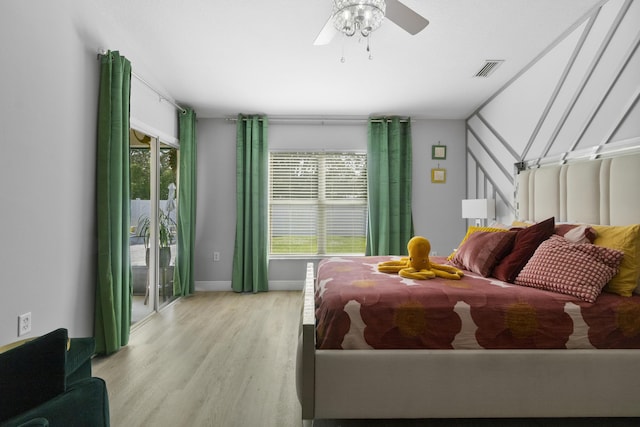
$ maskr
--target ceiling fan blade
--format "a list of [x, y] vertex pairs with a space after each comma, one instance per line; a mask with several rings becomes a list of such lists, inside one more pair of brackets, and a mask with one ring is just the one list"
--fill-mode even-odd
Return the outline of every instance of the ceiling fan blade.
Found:
[[324, 45], [329, 44], [335, 35], [337, 31], [334, 27], [333, 22], [333, 15], [329, 17], [329, 18], [320, 32], [316, 38], [313, 44], [316, 45]]
[[408, 7], [396, 0], [386, 0], [386, 12], [385, 16], [390, 20], [412, 35], [416, 34], [423, 30], [429, 23], [429, 21]]

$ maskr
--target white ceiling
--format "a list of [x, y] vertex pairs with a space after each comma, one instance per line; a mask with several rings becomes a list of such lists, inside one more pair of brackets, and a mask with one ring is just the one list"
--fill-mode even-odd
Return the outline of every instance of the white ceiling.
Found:
[[[178, 103], [194, 107], [199, 117], [227, 117], [242, 113], [261, 113], [273, 116], [368, 116], [372, 114], [407, 115], [416, 118], [466, 118], [485, 101], [591, 10], [600, 0], [401, 0], [404, 4], [427, 18], [431, 23], [420, 33], [413, 37], [388, 20], [371, 36], [372, 60], [367, 59], [366, 42], [338, 35], [328, 46], [314, 46], [313, 41], [331, 13], [332, 0], [95, 0], [82, 18], [87, 29], [95, 17], [103, 27], [106, 19], [110, 27], [101, 31], [111, 35], [108, 40], [123, 45], [95, 46], [104, 49], [119, 50], [131, 60], [135, 72]], [[486, 59], [505, 59], [504, 63], [488, 78], [473, 78]]]

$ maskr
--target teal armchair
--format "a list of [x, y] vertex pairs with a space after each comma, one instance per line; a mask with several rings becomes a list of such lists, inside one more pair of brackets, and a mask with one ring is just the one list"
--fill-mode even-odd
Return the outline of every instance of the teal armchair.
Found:
[[109, 409], [106, 385], [102, 379], [91, 376], [91, 358], [95, 350], [95, 342], [93, 338], [76, 338], [68, 339], [67, 329], [58, 329], [43, 336], [17, 346], [0, 354], [0, 427], [57, 426], [71, 427], [78, 426], [109, 427]]

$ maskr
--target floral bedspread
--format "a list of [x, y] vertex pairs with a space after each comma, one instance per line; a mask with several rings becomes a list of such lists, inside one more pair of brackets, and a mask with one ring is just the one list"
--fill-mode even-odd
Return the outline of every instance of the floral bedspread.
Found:
[[[465, 277], [459, 281], [437, 278], [429, 280], [413, 280], [377, 271], [377, 263], [395, 258], [391, 257], [344, 257], [326, 259], [319, 264], [316, 285], [317, 349], [480, 349], [640, 348], [640, 296], [623, 297], [603, 292], [593, 305], [571, 296], [511, 284], [465, 271]], [[445, 263], [445, 258], [432, 257], [432, 262]]]

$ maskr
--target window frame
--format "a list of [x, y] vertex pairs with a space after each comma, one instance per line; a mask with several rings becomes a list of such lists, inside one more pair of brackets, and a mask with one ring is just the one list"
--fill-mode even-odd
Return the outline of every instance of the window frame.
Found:
[[[272, 196], [272, 156], [280, 154], [310, 154], [326, 160], [328, 156], [335, 154], [353, 154], [363, 156], [365, 161], [364, 172], [367, 173], [367, 151], [362, 149], [333, 149], [329, 150], [307, 149], [273, 149], [269, 151], [268, 170], [268, 255], [269, 259], [320, 259], [332, 256], [364, 256], [365, 250], [363, 245], [362, 252], [326, 253], [327, 231], [326, 222], [317, 221], [317, 228], [324, 231], [317, 230], [316, 236], [317, 240], [317, 253], [272, 253], [271, 239], [272, 235], [272, 204], [293, 205], [297, 204], [304, 205], [314, 205], [318, 207], [318, 216], [326, 215], [326, 210], [319, 208], [323, 206], [362, 206], [364, 210], [364, 232], [363, 236], [366, 240], [366, 230], [368, 218], [368, 180], [365, 176], [364, 198], [360, 198], [358, 203], [353, 200], [327, 199], [324, 189], [323, 177], [318, 176], [317, 197], [311, 202], [293, 199], [283, 199], [275, 202]], [[323, 168], [318, 167], [318, 175]]]

